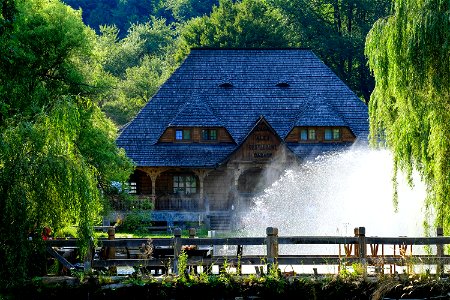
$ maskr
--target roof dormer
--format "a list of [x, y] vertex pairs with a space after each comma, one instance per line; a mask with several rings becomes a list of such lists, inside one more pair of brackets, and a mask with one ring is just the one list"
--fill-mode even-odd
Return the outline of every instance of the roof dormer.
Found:
[[229, 81], [225, 81], [227, 82], [223, 82], [219, 84], [219, 87], [224, 88], [232, 88], [233, 86], [233, 84]]
[[280, 81], [275, 85], [278, 87], [285, 88], [290, 87], [290, 84], [288, 82], [284, 81]]

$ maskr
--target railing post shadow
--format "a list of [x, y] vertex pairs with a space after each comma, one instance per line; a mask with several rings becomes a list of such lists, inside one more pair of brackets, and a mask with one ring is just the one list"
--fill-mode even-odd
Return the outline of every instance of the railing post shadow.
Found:
[[86, 254], [84, 258], [84, 269], [83, 267], [84, 273], [90, 273], [92, 270], [92, 262], [94, 254], [95, 250], [94, 252], [93, 246], [94, 248], [92, 237], [91, 238], [89, 241], [87, 250]]
[[[435, 246], [437, 246], [436, 259], [437, 260], [436, 267], [436, 274], [440, 276], [441, 275], [443, 274], [444, 270], [444, 265], [443, 261], [444, 253], [444, 245], [441, 243], [440, 243]], [[436, 232], [437, 237], [443, 237], [443, 229], [442, 227], [438, 227]]]
[[181, 252], [181, 246], [182, 248], [181, 241], [181, 234], [182, 232], [180, 228], [176, 228], [174, 229], [173, 246], [174, 255], [173, 268], [173, 273], [177, 275], [178, 275], [178, 262], [179, 256]]
[[278, 256], [278, 229], [274, 227], [268, 227], [266, 228], [267, 240], [266, 244], [267, 248], [267, 271], [268, 271], [274, 267], [277, 267], [276, 264]]
[[366, 276], [367, 274], [367, 247], [366, 240], [365, 227], [356, 227], [354, 231], [355, 235], [358, 239], [358, 247], [355, 247], [355, 254], [358, 256], [360, 264], [362, 265], [364, 274], [362, 275]]

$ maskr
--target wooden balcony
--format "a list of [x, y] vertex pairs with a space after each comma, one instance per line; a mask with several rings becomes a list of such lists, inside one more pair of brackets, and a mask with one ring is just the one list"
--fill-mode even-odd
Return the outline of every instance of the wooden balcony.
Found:
[[138, 210], [150, 210], [154, 209], [152, 202], [150, 197], [143, 197], [135, 196], [131, 199], [115, 199], [110, 202], [112, 207], [112, 209], [121, 211]]
[[165, 197], [163, 198], [157, 198], [156, 201], [155, 206], [155, 210], [163, 210], [186, 211], [196, 211], [200, 209], [204, 209], [199, 207], [199, 199], [198, 197], [192, 198], [169, 198]]

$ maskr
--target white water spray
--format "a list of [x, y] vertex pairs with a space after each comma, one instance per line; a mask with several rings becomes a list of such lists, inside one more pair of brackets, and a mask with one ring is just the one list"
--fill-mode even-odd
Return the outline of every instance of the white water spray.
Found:
[[243, 234], [249, 236], [260, 236], [264, 234], [266, 226], [279, 227], [279, 236], [298, 236], [302, 235], [327, 236], [352, 236], [354, 227], [366, 227], [366, 236], [423, 236], [423, 225], [424, 218], [423, 205], [425, 197], [425, 187], [418, 176], [414, 176], [414, 188], [409, 187], [404, 176], [400, 175], [398, 179], [399, 204], [397, 213], [393, 204], [392, 167], [392, 156], [388, 150], [372, 150], [365, 147], [355, 147], [350, 150], [322, 156], [296, 169], [287, 170], [283, 176], [270, 187], [260, 196], [254, 199], [254, 204], [250, 211], [242, 215], [242, 222]]

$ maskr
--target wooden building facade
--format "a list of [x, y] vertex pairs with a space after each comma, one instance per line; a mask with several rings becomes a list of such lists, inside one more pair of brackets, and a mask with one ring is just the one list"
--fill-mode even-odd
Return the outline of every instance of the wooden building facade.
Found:
[[226, 212], [249, 205], [249, 199], [276, 180], [288, 168], [325, 152], [342, 150], [350, 146], [358, 139], [367, 140], [368, 120], [367, 106], [319, 59], [310, 50], [300, 49], [257, 50], [241, 49], [193, 49], [187, 58], [135, 118], [122, 131], [116, 143], [136, 162], [136, 170], [130, 179], [131, 193], [149, 196], [162, 219], [173, 211], [192, 217], [192, 213], [199, 213], [203, 217], [220, 212]]

